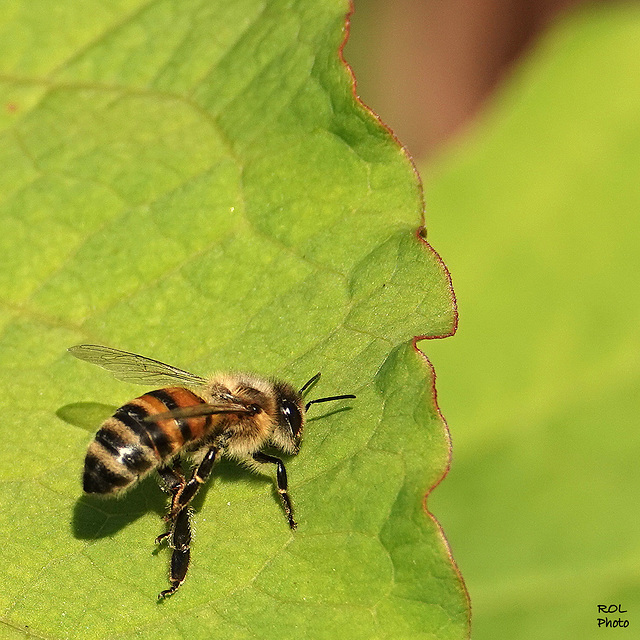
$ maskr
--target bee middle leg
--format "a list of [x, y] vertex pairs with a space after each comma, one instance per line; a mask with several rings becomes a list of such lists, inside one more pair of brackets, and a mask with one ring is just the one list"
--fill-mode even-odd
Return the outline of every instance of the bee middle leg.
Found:
[[290, 528], [294, 530], [298, 527], [293, 516], [293, 507], [288, 492], [288, 483], [286, 471], [283, 462], [278, 458], [259, 451], [253, 454], [253, 458], [256, 462], [263, 463], [271, 463], [277, 465], [277, 487], [283, 504]]

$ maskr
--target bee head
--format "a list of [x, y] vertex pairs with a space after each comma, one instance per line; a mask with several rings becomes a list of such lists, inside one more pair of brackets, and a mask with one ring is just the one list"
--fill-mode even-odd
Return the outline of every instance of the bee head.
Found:
[[298, 391], [286, 383], [274, 382], [274, 386], [277, 396], [278, 424], [271, 437], [271, 444], [287, 453], [298, 454], [306, 412], [312, 404], [344, 399], [355, 398], [353, 394], [325, 397], [312, 400], [304, 404], [303, 395], [320, 378], [320, 372], [314, 376]]
[[305, 411], [301, 394], [288, 384], [279, 381], [274, 383], [277, 399], [277, 425], [271, 437], [272, 444], [279, 449], [287, 453], [298, 453], [301, 439]]

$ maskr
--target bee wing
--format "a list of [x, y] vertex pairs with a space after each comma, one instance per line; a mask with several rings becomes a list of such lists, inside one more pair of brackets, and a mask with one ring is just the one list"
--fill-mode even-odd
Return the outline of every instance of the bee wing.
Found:
[[251, 415], [256, 414], [254, 410], [242, 404], [230, 403], [206, 404], [200, 404], [176, 409], [163, 413], [148, 415], [142, 421], [149, 422], [156, 422], [167, 419], [181, 419], [219, 414], [240, 414]]
[[111, 372], [117, 379], [133, 383], [148, 385], [163, 385], [179, 383], [194, 386], [198, 386], [206, 383], [205, 379], [180, 369], [150, 358], [112, 348], [96, 345], [79, 345], [67, 349], [75, 357], [97, 365]]

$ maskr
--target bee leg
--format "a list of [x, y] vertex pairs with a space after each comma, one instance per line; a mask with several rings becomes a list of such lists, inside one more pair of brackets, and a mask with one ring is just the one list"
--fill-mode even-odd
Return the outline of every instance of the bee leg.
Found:
[[[165, 521], [172, 522], [175, 518], [174, 514], [178, 514], [179, 508], [177, 505], [178, 497], [184, 489], [186, 482], [179, 459], [175, 459], [172, 469], [164, 465], [156, 470], [164, 483], [166, 489], [172, 496], [169, 515], [165, 516]], [[155, 542], [158, 544], [171, 535], [174, 528], [172, 524], [167, 532], [157, 537]]]
[[172, 503], [172, 509], [170, 515], [170, 519], [177, 517], [185, 507], [189, 504], [200, 488], [207, 480], [210, 475], [217, 456], [220, 451], [221, 447], [217, 446], [212, 446], [207, 452], [190, 479], [176, 495]]
[[172, 494], [172, 508], [166, 519], [172, 523], [169, 532], [160, 536], [158, 542], [170, 536], [169, 546], [173, 549], [171, 560], [170, 576], [169, 581], [172, 587], [161, 592], [158, 597], [162, 599], [172, 595], [185, 580], [190, 560], [191, 526], [190, 522], [191, 511], [188, 505], [196, 494], [202, 484], [209, 478], [216, 458], [221, 448], [220, 446], [212, 446], [207, 452], [188, 482], [186, 482], [183, 475], [181, 481], [171, 482], [181, 474], [172, 469], [164, 468], [161, 475], [169, 487]]
[[185, 485], [186, 481], [179, 458], [176, 458], [173, 463], [172, 467], [164, 466], [158, 467], [156, 471], [164, 483], [166, 490], [174, 496]]
[[184, 581], [188, 570], [190, 559], [191, 527], [190, 521], [191, 517], [191, 512], [189, 508], [183, 508], [176, 516], [171, 533], [171, 538], [170, 545], [173, 550], [171, 560], [169, 581], [171, 585], [169, 589], [162, 591], [157, 598], [163, 599], [173, 594], [180, 586]]
[[282, 461], [278, 458], [259, 451], [253, 454], [253, 458], [256, 462], [263, 463], [271, 463], [277, 465], [277, 481], [278, 491], [280, 495], [291, 530], [296, 530], [297, 525], [293, 517], [293, 510], [291, 501], [287, 491], [288, 485], [286, 470]]

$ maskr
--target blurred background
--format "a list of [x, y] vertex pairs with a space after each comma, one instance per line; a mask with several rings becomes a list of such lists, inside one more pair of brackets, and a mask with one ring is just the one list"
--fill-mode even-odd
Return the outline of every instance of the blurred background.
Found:
[[[563, 638], [600, 638], [609, 631], [631, 637], [640, 621], [640, 428], [640, 249], [640, 5], [635, 2], [602, 2], [510, 0], [396, 0], [356, 0], [350, 38], [343, 54], [355, 72], [360, 97], [395, 133], [413, 157], [424, 182], [428, 239], [451, 271], [460, 313], [459, 331], [453, 338], [420, 343], [436, 368], [439, 404], [452, 432], [453, 456], [450, 473], [428, 499], [429, 508], [441, 522], [471, 595], [473, 640]], [[625, 632], [604, 628], [607, 619], [629, 621]], [[601, 614], [597, 605], [620, 605], [626, 613]]]
[[415, 158], [424, 159], [430, 157], [469, 126], [521, 57], [526, 55], [551, 23], [572, 8], [584, 2], [580, 0], [451, 0], [444, 2], [433, 0], [355, 0], [355, 11], [351, 21], [351, 35], [344, 54], [355, 71], [360, 98], [387, 123]]

